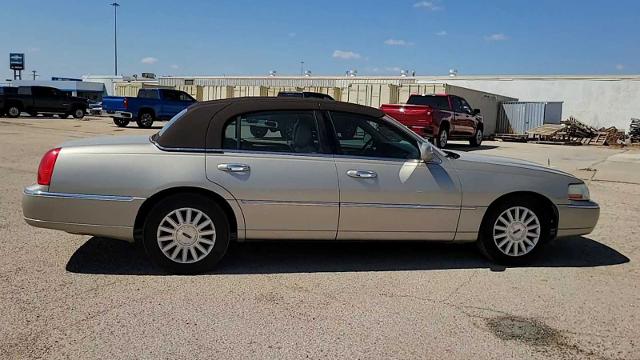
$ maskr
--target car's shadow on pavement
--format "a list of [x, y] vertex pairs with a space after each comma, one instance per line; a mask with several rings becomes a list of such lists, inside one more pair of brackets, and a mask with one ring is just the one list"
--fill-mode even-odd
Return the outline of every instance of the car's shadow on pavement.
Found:
[[[255, 274], [376, 271], [399, 271], [484, 268], [502, 272], [506, 267], [493, 264], [481, 256], [473, 244], [464, 244], [421, 242], [347, 242], [265, 241], [235, 244], [212, 274]], [[162, 275], [166, 273], [152, 264], [139, 247], [122, 241], [93, 237], [80, 247], [69, 260], [66, 267], [67, 271], [75, 273], [125, 275]], [[628, 258], [614, 249], [585, 237], [574, 237], [556, 241], [545, 248], [537, 259], [526, 267], [591, 267], [613, 265], [629, 262]]]

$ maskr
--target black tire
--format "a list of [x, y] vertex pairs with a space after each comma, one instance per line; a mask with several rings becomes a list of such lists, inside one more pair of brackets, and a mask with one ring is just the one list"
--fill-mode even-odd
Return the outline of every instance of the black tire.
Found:
[[136, 122], [139, 128], [151, 128], [155, 119], [154, 113], [153, 112], [148, 110], [145, 110], [140, 112], [137, 119], [136, 118]]
[[[157, 264], [173, 273], [180, 274], [194, 274], [209, 271], [223, 258], [229, 246], [230, 238], [229, 222], [225, 213], [215, 202], [202, 196], [195, 194], [184, 193], [172, 195], [162, 200], [153, 207], [146, 218], [143, 229], [143, 245], [147, 254]], [[201, 212], [211, 219], [215, 236], [213, 245], [204, 245], [209, 253], [194, 249], [198, 256], [203, 256], [203, 258], [192, 262], [177, 262], [164, 253], [158, 240], [159, 228], [166, 217], [177, 209], [191, 208]], [[195, 259], [188, 250], [184, 247], [178, 251], [178, 261], [187, 253], [187, 261]], [[188, 241], [192, 236], [187, 237], [187, 230], [181, 236]], [[166, 250], [172, 252], [176, 250], [177, 245]], [[166, 247], [172, 240], [161, 243]], [[182, 216], [186, 218], [186, 214], [184, 209]], [[163, 231], [159, 234], [171, 234]], [[203, 231], [209, 228], [204, 226]], [[178, 220], [174, 216], [173, 221]], [[164, 235], [163, 237], [172, 235]]]
[[256, 138], [263, 138], [267, 133], [269, 129], [265, 127], [254, 126], [250, 126], [250, 133]]
[[469, 140], [470, 145], [474, 147], [477, 147], [481, 145], [483, 138], [483, 134], [482, 129], [478, 128], [474, 134], [475, 135], [471, 138]]
[[441, 126], [439, 130], [438, 135], [434, 140], [435, 145], [439, 148], [445, 148], [448, 142], [449, 136], [449, 130], [448, 126], [444, 125], [445, 126]]
[[22, 111], [22, 110], [19, 105], [9, 105], [6, 110], [8, 118], [15, 118], [19, 117]]
[[[481, 252], [489, 259], [500, 264], [507, 265], [525, 265], [531, 261], [550, 238], [550, 227], [549, 214], [543, 210], [544, 208], [537, 199], [533, 197], [524, 196], [522, 197], [506, 200], [489, 210], [482, 222], [479, 239], [477, 244]], [[518, 225], [528, 231], [528, 226], [534, 227], [535, 221], [527, 225], [523, 223], [508, 226], [497, 219], [511, 209], [511, 214], [515, 217], [514, 208], [525, 209], [536, 216], [539, 228], [539, 232], [537, 240], [533, 241], [533, 238], [521, 232], [511, 232], [510, 229], [515, 230], [520, 230], [516, 227], [512, 228], [510, 226]], [[505, 227], [504, 234], [514, 234], [523, 238], [514, 242], [508, 239], [509, 235], [502, 237], [503, 233], [499, 230], [495, 229], [495, 226]], [[515, 254], [517, 248], [522, 254]], [[534, 243], [529, 250], [529, 243]], [[508, 247], [511, 241], [512, 246]], [[505, 241], [505, 245], [500, 245]]]
[[81, 108], [77, 108], [75, 109], [74, 109], [71, 115], [76, 119], [80, 119], [84, 118], [85, 114], [85, 110]]
[[121, 127], [127, 127], [130, 122], [131, 121], [123, 118], [113, 118], [113, 121], [116, 126]]

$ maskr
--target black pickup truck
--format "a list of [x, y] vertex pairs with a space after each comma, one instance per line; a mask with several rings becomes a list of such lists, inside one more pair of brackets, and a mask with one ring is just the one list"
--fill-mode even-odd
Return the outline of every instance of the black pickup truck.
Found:
[[84, 117], [88, 106], [88, 100], [83, 98], [74, 97], [56, 88], [41, 86], [21, 86], [19, 87], [3, 87], [0, 91], [0, 114], [5, 114], [10, 117], [18, 117], [23, 111], [32, 116], [42, 113], [47, 114], [58, 114], [62, 117], [74, 116], [74, 118], [80, 119]]

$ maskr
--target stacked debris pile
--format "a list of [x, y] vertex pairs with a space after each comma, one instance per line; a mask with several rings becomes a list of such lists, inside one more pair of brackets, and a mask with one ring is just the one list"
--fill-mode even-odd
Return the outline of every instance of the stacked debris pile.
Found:
[[612, 145], [620, 143], [624, 140], [624, 131], [620, 131], [615, 127], [596, 129], [579, 121], [575, 117], [571, 117], [558, 124], [547, 124], [537, 128], [527, 131], [529, 141], [540, 143], [545, 143], [571, 145], [580, 145], [584, 144], [595, 145]]
[[632, 118], [631, 120], [629, 137], [630, 136], [631, 143], [640, 143], [640, 119], [638, 119]]

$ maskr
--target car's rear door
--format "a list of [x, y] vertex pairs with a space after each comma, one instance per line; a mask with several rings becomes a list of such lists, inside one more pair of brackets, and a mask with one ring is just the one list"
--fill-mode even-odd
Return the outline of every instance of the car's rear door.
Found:
[[461, 194], [456, 175], [450, 173], [436, 161], [428, 164], [420, 160], [420, 153], [417, 141], [403, 130], [382, 119], [347, 113], [330, 112], [329, 115], [334, 128], [342, 128], [347, 121], [357, 124], [355, 136], [351, 138], [342, 138], [336, 133], [337, 148], [335, 157], [340, 193], [340, 217], [338, 233], [338, 239], [407, 239], [430, 240], [450, 240], [454, 238], [460, 211]]
[[[339, 214], [338, 185], [333, 157], [323, 144], [318, 118], [313, 110], [284, 110], [249, 113], [228, 119], [222, 130], [222, 153], [208, 153], [206, 157], [206, 170], [208, 179], [227, 189], [238, 201], [244, 215], [246, 227], [246, 237], [252, 239], [335, 239]], [[266, 133], [251, 131], [251, 125], [257, 123], [271, 124], [270, 130]]]

